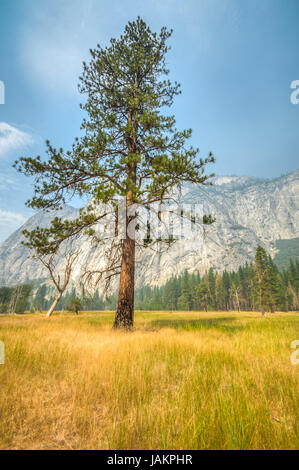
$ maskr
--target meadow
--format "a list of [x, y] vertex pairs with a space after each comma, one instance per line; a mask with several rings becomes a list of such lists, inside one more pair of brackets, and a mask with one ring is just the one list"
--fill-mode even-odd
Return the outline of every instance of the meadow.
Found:
[[5, 364], [0, 366], [0, 449], [294, 449], [299, 447], [298, 404], [299, 365], [292, 365], [290, 343], [299, 337], [299, 315], [295, 313], [276, 313], [264, 319], [256, 312], [135, 312], [135, 331], [128, 333], [111, 331], [113, 312], [84, 312], [76, 316], [70, 313], [62, 315], [56, 314], [49, 319], [40, 314], [0, 316], [0, 340], [4, 341], [6, 352]]

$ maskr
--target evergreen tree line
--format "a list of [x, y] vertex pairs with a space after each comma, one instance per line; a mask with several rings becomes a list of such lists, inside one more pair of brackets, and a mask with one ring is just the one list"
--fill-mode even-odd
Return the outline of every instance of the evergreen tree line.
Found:
[[[288, 268], [280, 271], [265, 250], [260, 245], [257, 249], [254, 262], [241, 267], [235, 272], [225, 271], [221, 274], [211, 268], [202, 276], [198, 273], [189, 274], [186, 270], [181, 276], [172, 277], [161, 287], [145, 286], [135, 292], [135, 310], [166, 310], [203, 311], [216, 310], [220, 311], [233, 310], [253, 311], [257, 310], [273, 312], [278, 311], [299, 310], [299, 262], [290, 260]], [[11, 288], [7, 287], [0, 287], [0, 313], [22, 313], [27, 310], [36, 311], [45, 311], [50, 307], [54, 299], [55, 294], [50, 287], [43, 283], [32, 296], [32, 286], [27, 284]], [[104, 300], [100, 297], [98, 292], [87, 298], [79, 295], [74, 288], [64, 294], [57, 306], [56, 310], [69, 310], [78, 312], [80, 310], [113, 310], [116, 306], [116, 294]]]
[[[116, 301], [116, 294], [104, 300], [99, 295], [97, 290], [93, 295], [87, 296], [83, 296], [73, 287], [72, 289], [64, 293], [64, 294], [58, 303], [55, 310], [75, 311], [77, 306], [78, 310], [111, 310], [115, 309]], [[47, 311], [52, 304], [55, 298], [55, 290], [43, 283], [37, 290], [31, 301], [31, 309], [35, 311]]]
[[[139, 310], [169, 310], [200, 311], [217, 310], [221, 311], [234, 310], [272, 312], [278, 311], [299, 310], [299, 262], [290, 261], [288, 269], [280, 272], [272, 260], [261, 247], [258, 247], [255, 262], [241, 267], [235, 272], [224, 271], [221, 275], [211, 268], [203, 277], [198, 274], [190, 274], [186, 271], [180, 276], [173, 277], [160, 287], [152, 287], [146, 286], [136, 291], [135, 308]], [[259, 262], [261, 254], [263, 262], [261, 266]]]
[[[69, 310], [74, 311], [74, 306], [75, 300], [78, 305], [80, 304], [79, 310], [103, 310], [107, 309], [107, 300], [105, 301], [100, 297], [97, 291], [95, 292], [93, 296], [87, 297], [80, 296], [80, 295], [74, 287], [70, 290], [66, 291], [58, 303], [55, 310]], [[32, 309], [39, 311], [45, 311], [49, 309], [53, 302], [55, 298], [55, 291], [45, 284], [42, 284], [37, 290], [35, 295], [33, 298], [31, 303]]]

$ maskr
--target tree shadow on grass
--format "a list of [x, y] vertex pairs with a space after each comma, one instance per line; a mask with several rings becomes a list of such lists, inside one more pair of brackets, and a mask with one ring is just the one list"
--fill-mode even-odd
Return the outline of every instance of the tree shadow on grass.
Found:
[[222, 318], [208, 319], [201, 318], [197, 320], [196, 319], [188, 320], [172, 320], [160, 319], [151, 321], [150, 324], [153, 330], [158, 330], [162, 328], [171, 328], [179, 330], [190, 331], [194, 331], [214, 329], [225, 333], [232, 334], [242, 330], [246, 327], [238, 323], [234, 317], [220, 317]]

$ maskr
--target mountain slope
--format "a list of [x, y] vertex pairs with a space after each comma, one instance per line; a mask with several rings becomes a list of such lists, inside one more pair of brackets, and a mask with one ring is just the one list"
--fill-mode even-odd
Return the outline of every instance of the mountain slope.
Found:
[[[168, 251], [162, 250], [156, 252], [145, 250], [137, 256], [136, 286], [162, 284], [172, 275], [181, 273], [185, 270], [203, 272], [211, 266], [220, 271], [236, 269], [247, 261], [252, 261], [257, 244], [262, 244], [273, 257], [279, 252], [279, 240], [291, 240], [299, 236], [299, 169], [287, 175], [271, 180], [243, 177], [216, 177], [212, 188], [193, 185], [184, 186], [182, 193], [182, 202], [206, 214], [210, 213], [216, 217], [216, 223], [207, 227], [205, 233], [195, 228], [189, 230], [186, 237], [176, 242]], [[47, 278], [47, 273], [38, 262], [28, 258], [28, 250], [20, 244], [23, 228], [30, 229], [37, 225], [46, 226], [54, 215], [47, 213], [39, 213], [30, 219], [18, 230], [11, 235], [0, 247], [0, 284], [11, 285], [36, 279]], [[78, 283], [83, 266], [94, 270], [104, 263], [104, 246], [92, 246], [88, 240], [82, 238], [80, 245], [82, 253], [74, 268], [73, 282]], [[59, 215], [68, 218], [77, 216], [77, 210], [66, 206]], [[293, 252], [296, 252], [295, 243], [294, 239]]]
[[[30, 230], [37, 226], [44, 227], [49, 226], [50, 222], [53, 217], [53, 213], [39, 212], [26, 221], [26, 223], [17, 230], [0, 245], [0, 285], [7, 285], [9, 286], [34, 280], [46, 278], [48, 274], [42, 264], [31, 258], [29, 250], [21, 244], [21, 241], [25, 239], [21, 232], [25, 229]], [[65, 218], [75, 218], [79, 211], [67, 205], [63, 210], [55, 211], [55, 215]]]

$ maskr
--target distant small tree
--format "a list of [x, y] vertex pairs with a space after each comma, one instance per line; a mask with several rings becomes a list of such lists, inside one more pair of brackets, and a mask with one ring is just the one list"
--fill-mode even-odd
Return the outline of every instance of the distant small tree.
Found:
[[67, 305], [67, 310], [69, 310], [75, 312], [77, 316], [78, 315], [80, 310], [82, 310], [83, 306], [82, 301], [79, 297], [75, 297], [70, 299]]

